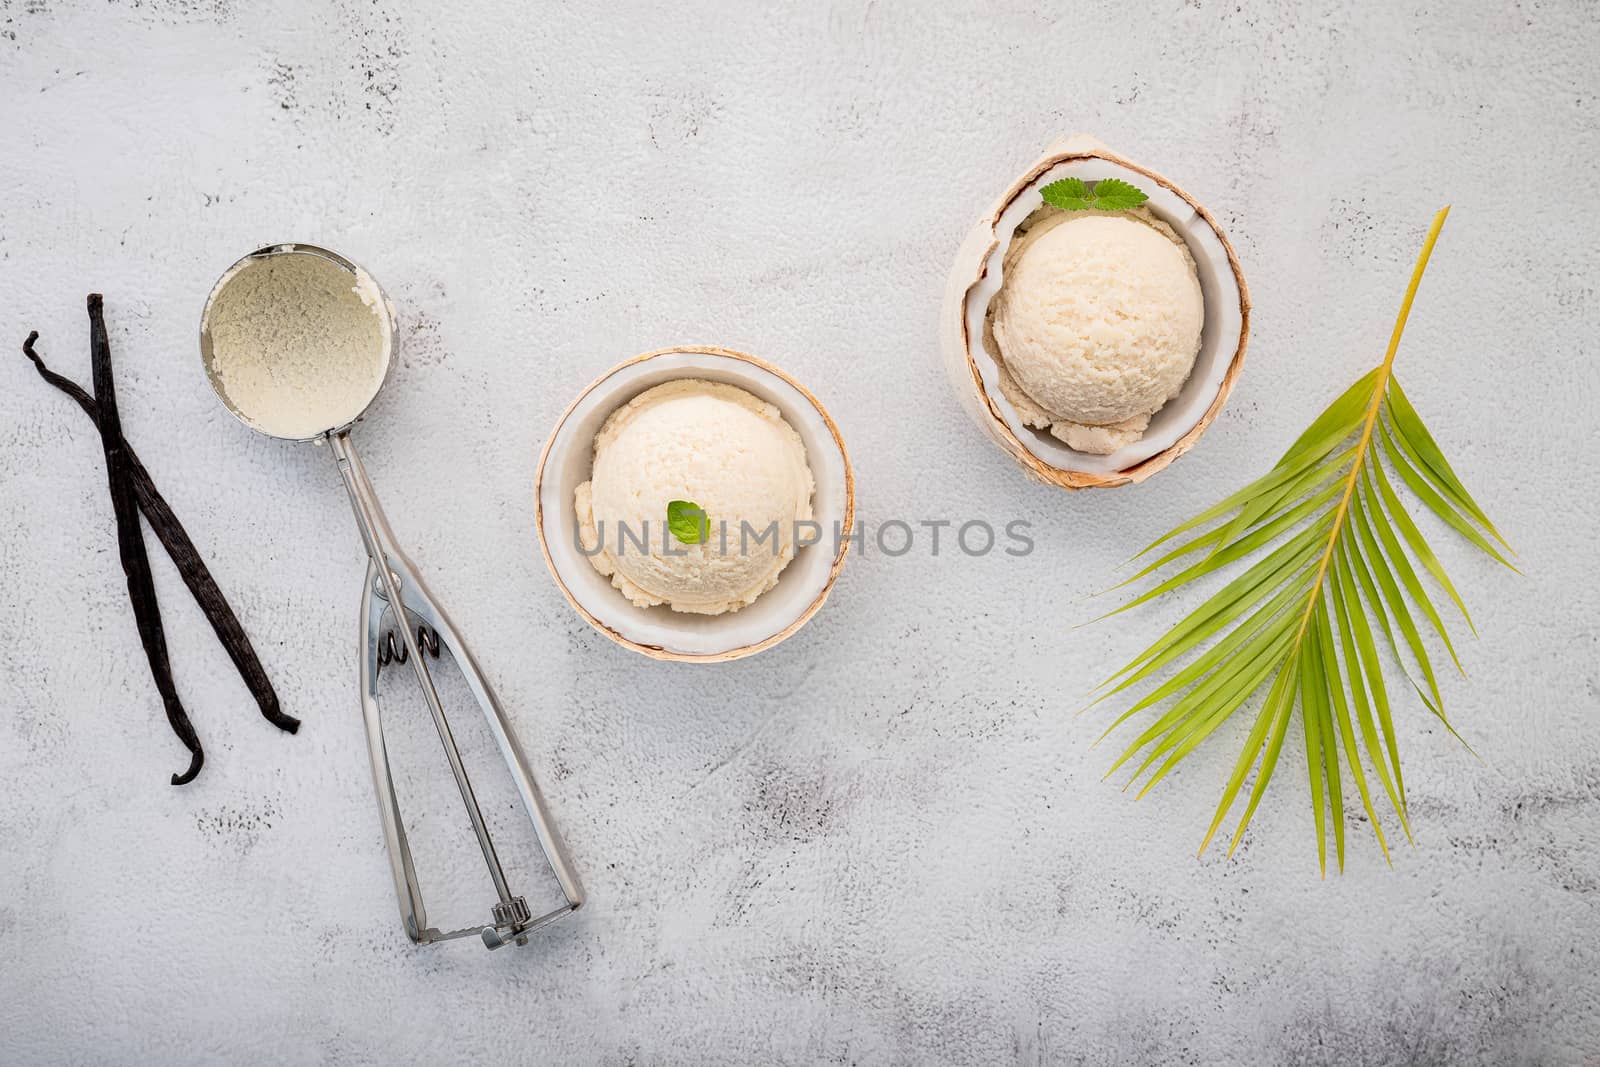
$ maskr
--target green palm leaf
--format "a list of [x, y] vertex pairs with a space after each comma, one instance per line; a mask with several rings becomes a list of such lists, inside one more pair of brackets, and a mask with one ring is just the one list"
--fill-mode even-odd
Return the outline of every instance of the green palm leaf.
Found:
[[1425, 576], [1473, 628], [1464, 600], [1402, 498], [1399, 486], [1470, 543], [1504, 565], [1509, 545], [1468, 492], [1393, 375], [1393, 364], [1412, 303], [1449, 208], [1436, 214], [1415, 266], [1384, 358], [1319, 415], [1268, 473], [1151, 543], [1135, 559], [1167, 547], [1123, 585], [1149, 579], [1155, 584], [1108, 614], [1119, 614], [1238, 565], [1244, 568], [1102, 685], [1096, 703], [1146, 684], [1154, 685], [1108, 727], [1102, 739], [1140, 716], [1154, 717], [1115, 759], [1108, 774], [1135, 765], [1127, 784], [1142, 796], [1238, 711], [1266, 692], [1200, 848], [1202, 854], [1244, 792], [1248, 800], [1227, 849], [1231, 855], [1258, 808], [1298, 710], [1321, 869], [1326, 874], [1329, 834], [1339, 870], [1344, 865], [1346, 773], [1386, 860], [1390, 855], [1377, 804], [1384, 798], [1408, 841], [1411, 831], [1387, 675], [1397, 673], [1452, 733], [1428, 644], [1436, 639], [1459, 670], [1460, 660]]

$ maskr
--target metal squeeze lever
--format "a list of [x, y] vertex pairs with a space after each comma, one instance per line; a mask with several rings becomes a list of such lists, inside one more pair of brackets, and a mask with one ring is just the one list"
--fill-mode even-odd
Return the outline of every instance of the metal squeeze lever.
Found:
[[[330, 434], [328, 440], [350, 498], [369, 558], [360, 621], [362, 643], [360, 696], [382, 823], [404, 927], [411, 940], [425, 944], [478, 934], [490, 950], [511, 943], [526, 945], [527, 934], [582, 906], [582, 892], [517, 740], [464, 642], [418, 578], [414, 568], [399, 549], [368, 478], [345, 432]], [[429, 927], [390, 767], [377, 698], [379, 674], [385, 662], [409, 662], [426, 701], [498, 898], [492, 909], [491, 923], [446, 932]], [[426, 663], [425, 651], [437, 658], [439, 647], [449, 648], [483, 713], [532, 822], [548, 864], [560, 885], [566, 904], [534, 918], [524, 898], [510, 888]]]

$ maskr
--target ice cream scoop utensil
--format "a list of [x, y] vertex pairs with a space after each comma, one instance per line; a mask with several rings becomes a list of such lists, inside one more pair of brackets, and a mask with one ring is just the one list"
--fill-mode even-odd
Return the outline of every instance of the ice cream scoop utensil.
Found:
[[[272, 413], [252, 409], [249, 398], [230, 397], [212, 326], [218, 298], [232, 279], [259, 261], [282, 255], [318, 255], [349, 272], [356, 291], [373, 294], [375, 311], [383, 320], [380, 374], [371, 375], [371, 388], [353, 393], [338, 424], [297, 440], [325, 440], [336, 459], [368, 557], [360, 620], [359, 692], [381, 820], [403, 923], [412, 941], [425, 943], [477, 935], [490, 950], [508, 943], [527, 944], [527, 934], [582, 906], [582, 892], [522, 750], [504, 714], [467, 647], [399, 547], [350, 439], [351, 427], [369, 407], [392, 367], [397, 334], [392, 306], [367, 272], [332, 252], [309, 245], [289, 244], [260, 249], [233, 266], [214, 287], [201, 319], [201, 348], [208, 375], [226, 407], [248, 425], [270, 436], [284, 436], [262, 428]], [[429, 926], [393, 778], [378, 700], [378, 676], [385, 665], [408, 663], [424, 697], [496, 893], [488, 923], [445, 932]], [[483, 714], [565, 900], [561, 906], [536, 916], [508, 882], [427, 664], [448, 648]], [[284, 361], [288, 373], [307, 364]]]

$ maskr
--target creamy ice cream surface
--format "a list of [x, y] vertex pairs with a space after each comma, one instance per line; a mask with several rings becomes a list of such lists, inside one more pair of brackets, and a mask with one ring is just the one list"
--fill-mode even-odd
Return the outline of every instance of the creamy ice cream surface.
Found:
[[246, 258], [234, 267], [216, 289], [209, 311], [210, 371], [222, 396], [252, 427], [275, 436], [305, 440], [352, 421], [365, 409], [385, 380], [390, 354], [383, 298], [374, 284], [320, 254], [298, 251]]
[[[795, 553], [796, 524], [811, 519], [814, 482], [802, 440], [775, 406], [736, 386], [698, 379], [679, 379], [648, 389], [611, 414], [595, 438], [592, 478], [576, 487], [575, 505], [583, 549], [593, 565], [637, 607], [666, 604], [675, 611], [708, 614], [740, 610], [772, 587]], [[683, 543], [668, 530], [668, 506], [675, 501], [690, 501], [705, 512], [705, 541]]]
[[1036, 212], [1005, 255], [1002, 286], [992, 305], [990, 327], [1000, 369], [1000, 388], [1026, 425], [1046, 430], [1078, 451], [1107, 455], [1141, 437], [1152, 415], [1179, 393], [1198, 355], [1205, 309], [1195, 263], [1182, 239], [1146, 209], [1118, 212], [1068, 212], [1048, 207]]

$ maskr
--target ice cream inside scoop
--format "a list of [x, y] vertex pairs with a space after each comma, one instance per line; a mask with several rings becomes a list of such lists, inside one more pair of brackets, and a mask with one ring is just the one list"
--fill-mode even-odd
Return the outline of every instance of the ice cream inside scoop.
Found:
[[306, 439], [351, 422], [367, 407], [385, 380], [390, 356], [389, 326], [381, 294], [372, 283], [320, 254], [296, 251], [247, 258], [235, 266], [219, 285], [211, 301], [206, 328], [209, 374], [228, 405], [256, 429], [278, 437]]
[[[576, 488], [575, 500], [582, 550], [630, 601], [641, 608], [664, 604], [676, 611], [713, 614], [739, 610], [773, 587], [794, 555], [797, 524], [811, 519], [814, 482], [802, 441], [775, 406], [734, 385], [685, 378], [654, 386], [611, 414], [595, 438], [592, 478]], [[675, 500], [692, 503], [705, 513], [703, 543], [684, 543], [669, 528], [669, 507]]]
[[1045, 429], [1077, 450], [1106, 455], [1141, 437], [1152, 415], [1179, 393], [1199, 353], [1204, 310], [1195, 262], [1181, 239], [1145, 209], [1121, 213], [1067, 212], [1047, 207], [1034, 215], [1008, 251], [1003, 264], [1004, 281], [992, 307], [991, 331], [1001, 366], [1000, 388], [1026, 425]]

